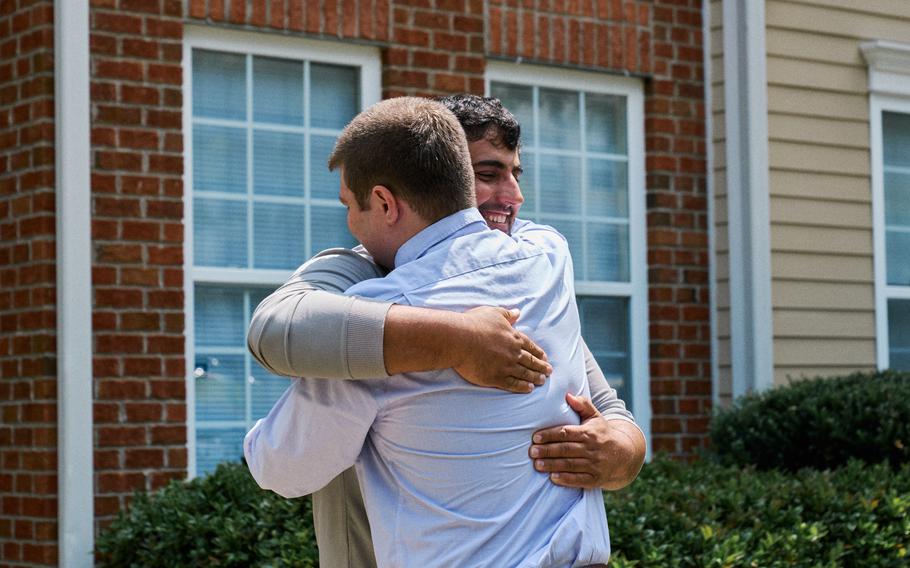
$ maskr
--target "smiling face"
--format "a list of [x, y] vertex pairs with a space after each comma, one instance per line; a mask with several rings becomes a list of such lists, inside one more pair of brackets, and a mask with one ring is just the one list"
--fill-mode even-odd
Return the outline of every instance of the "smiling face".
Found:
[[519, 180], [522, 170], [517, 149], [509, 150], [503, 145], [494, 144], [487, 136], [468, 144], [475, 180], [475, 189], [478, 208], [490, 228], [497, 229], [509, 234], [520, 207], [524, 200], [519, 185]]

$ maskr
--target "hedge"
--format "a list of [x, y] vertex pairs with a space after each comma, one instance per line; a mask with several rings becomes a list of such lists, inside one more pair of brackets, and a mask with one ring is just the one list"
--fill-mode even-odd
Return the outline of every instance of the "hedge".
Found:
[[910, 373], [883, 372], [874, 374], [860, 373], [838, 378], [819, 378], [802, 381], [737, 400], [731, 408], [719, 412], [711, 422], [710, 433], [713, 449], [723, 464], [754, 465], [760, 469], [778, 468], [793, 471], [806, 467], [820, 469], [841, 467], [851, 459], [859, 459], [869, 463], [887, 461], [895, 467], [910, 462]]
[[137, 567], [211, 566], [216, 567], [284, 566], [305, 567], [319, 566], [312, 521], [311, 502], [309, 498], [287, 500], [271, 492], [260, 490], [243, 464], [220, 464], [213, 474], [186, 482], [174, 481], [156, 494], [137, 493], [126, 512], [122, 512], [96, 542], [96, 553], [98, 566]]
[[[659, 457], [645, 467], [639, 479], [629, 489], [605, 495], [614, 553], [611, 567], [815, 567], [885, 567], [910, 565], [910, 465], [894, 470], [884, 465], [868, 466], [856, 461], [837, 471], [764, 472], [721, 465], [703, 461], [688, 465]], [[286, 500], [257, 488], [242, 464], [221, 465], [213, 475], [186, 483], [175, 482], [154, 496], [139, 495], [98, 540], [99, 566], [317, 566], [309, 499]]]
[[807, 470], [791, 473], [724, 466], [702, 460], [691, 465], [658, 458], [644, 468], [638, 480], [625, 490], [605, 496], [613, 547], [612, 568], [643, 567], [817, 567], [872, 568], [910, 565], [910, 465], [894, 470], [883, 464], [870, 466], [854, 460], [842, 469], [830, 471]]

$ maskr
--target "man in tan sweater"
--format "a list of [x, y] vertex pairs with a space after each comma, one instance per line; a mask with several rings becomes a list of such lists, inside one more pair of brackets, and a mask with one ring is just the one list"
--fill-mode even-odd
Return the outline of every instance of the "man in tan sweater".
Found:
[[[530, 339], [511, 327], [517, 316], [503, 308], [486, 307], [460, 313], [379, 303], [339, 294], [359, 281], [383, 276], [385, 272], [359, 246], [356, 250], [332, 249], [319, 254], [297, 270], [290, 280], [262, 302], [253, 315], [248, 341], [252, 355], [270, 371], [287, 376], [308, 376], [352, 380], [378, 380], [396, 373], [453, 368], [471, 383], [520, 393], [532, 391], [550, 370], [545, 355]], [[569, 400], [582, 419], [582, 425], [553, 428], [536, 433], [528, 455], [538, 470], [550, 473], [553, 483], [575, 487], [618, 489], [633, 481], [646, 454], [644, 437], [615, 390], [610, 388], [589, 350], [585, 347], [586, 367], [593, 400]], [[478, 207], [490, 227], [510, 233], [523, 198], [520, 191], [519, 127], [513, 116], [495, 100], [469, 95], [457, 95], [441, 100], [460, 121], [467, 135], [475, 179]], [[367, 520], [356, 476], [352, 468], [313, 495], [315, 523], [321, 564], [328, 567], [358, 567], [375, 565]]]

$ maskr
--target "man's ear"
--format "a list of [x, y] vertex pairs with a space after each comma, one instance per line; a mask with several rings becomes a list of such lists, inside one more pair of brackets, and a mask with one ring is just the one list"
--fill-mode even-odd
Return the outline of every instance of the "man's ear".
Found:
[[401, 209], [402, 203], [387, 187], [380, 185], [376, 185], [371, 190], [370, 195], [371, 207], [379, 207], [386, 224], [391, 226], [397, 222], [402, 212]]

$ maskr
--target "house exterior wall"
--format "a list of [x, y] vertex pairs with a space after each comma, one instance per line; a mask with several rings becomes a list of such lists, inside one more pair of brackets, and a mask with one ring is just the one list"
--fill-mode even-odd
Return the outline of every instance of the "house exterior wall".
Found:
[[768, 120], [769, 131], [772, 286], [774, 321], [775, 384], [785, 384], [790, 377], [842, 374], [875, 368], [875, 322], [868, 81], [866, 65], [858, 48], [861, 42], [876, 39], [904, 40], [910, 36], [910, 7], [905, 3], [881, 0], [858, 4], [839, 0], [767, 1]]
[[57, 556], [56, 318], [54, 144], [53, 3], [49, 1], [0, 2], [0, 378], [0, 564], [55, 564]]
[[[873, 39], [901, 40], [910, 37], [910, 5], [884, 0], [859, 4], [842, 0], [766, 0], [767, 103], [773, 327], [774, 385], [786, 384], [790, 378], [837, 375], [876, 367], [876, 340], [873, 259], [873, 234], [867, 65], [861, 57], [860, 44]], [[730, 331], [728, 201], [725, 173], [723, 31], [722, 0], [711, 1], [711, 61], [714, 174], [715, 279], [717, 303], [717, 401], [727, 405], [733, 398]]]
[[[96, 529], [104, 528], [137, 490], [152, 490], [187, 474], [187, 436], [184, 231], [183, 34], [188, 24], [378, 46], [382, 53], [382, 96], [483, 92], [486, 61], [519, 61], [644, 77], [650, 380], [652, 449], [685, 457], [704, 442], [711, 402], [711, 377], [703, 46], [701, 0], [506, 3], [494, 0], [322, 0], [317, 2], [202, 0], [97, 0], [91, 2], [91, 90], [94, 481]], [[7, 565], [54, 565], [57, 560], [57, 510], [53, 120], [53, 1], [0, 2], [0, 149], [0, 406], [4, 407], [0, 427], [0, 563]]]

